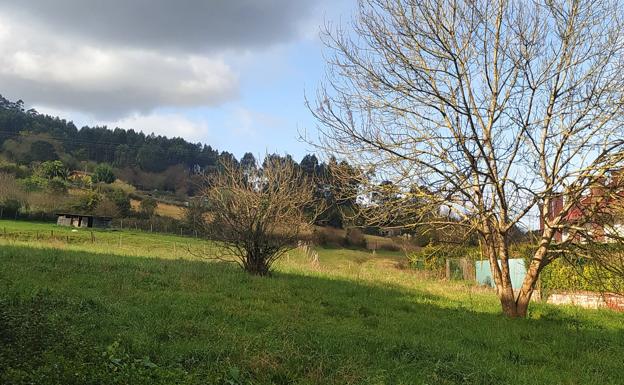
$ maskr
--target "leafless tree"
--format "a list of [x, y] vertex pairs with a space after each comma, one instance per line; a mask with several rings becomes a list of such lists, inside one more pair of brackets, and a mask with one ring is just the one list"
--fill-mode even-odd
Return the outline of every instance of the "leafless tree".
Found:
[[[556, 234], [568, 230], [583, 230], [567, 219], [593, 184], [612, 175], [623, 163], [624, 135], [622, 114], [624, 86], [623, 55], [624, 39], [621, 1], [609, 0], [361, 0], [351, 29], [328, 27], [323, 35], [329, 48], [327, 77], [310, 108], [321, 123], [319, 146], [408, 191], [413, 186], [426, 186], [411, 191], [433, 206], [442, 207], [448, 222], [477, 233], [485, 256], [489, 259], [503, 312], [509, 316], [525, 316], [539, 274], [548, 263], [560, 256]], [[509, 270], [510, 234], [515, 227], [527, 225], [530, 215], [540, 215], [545, 224], [521, 288], [514, 294]], [[558, 212], [552, 212], [553, 201], [560, 193], [566, 201]]]
[[219, 259], [235, 261], [246, 271], [254, 275], [269, 275], [272, 264], [287, 251], [295, 247], [302, 231], [315, 220], [318, 207], [313, 206], [315, 199], [311, 181], [306, 177], [290, 162], [284, 162], [279, 159], [267, 160], [261, 169], [251, 168], [243, 168], [230, 164], [224, 164], [221, 172], [210, 176], [206, 188], [201, 196], [207, 203], [208, 210], [205, 233], [217, 241], [220, 247]]

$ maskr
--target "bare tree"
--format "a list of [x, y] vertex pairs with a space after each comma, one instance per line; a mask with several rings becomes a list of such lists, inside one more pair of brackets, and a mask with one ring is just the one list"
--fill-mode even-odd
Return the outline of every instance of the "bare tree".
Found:
[[296, 245], [302, 230], [314, 221], [316, 216], [313, 204], [315, 200], [314, 193], [309, 177], [305, 177], [294, 164], [276, 158], [265, 162], [262, 168], [242, 168], [232, 164], [224, 164], [222, 172], [210, 176], [202, 196], [207, 203], [209, 212], [205, 232], [219, 243], [221, 253], [217, 258], [237, 262], [247, 273], [263, 276], [269, 274], [272, 264], [281, 256]]
[[[321, 86], [311, 110], [321, 123], [319, 146], [373, 173], [380, 180], [389, 179], [407, 193], [413, 185], [412, 195], [443, 209], [448, 220], [439, 220], [477, 233], [485, 256], [489, 259], [502, 310], [508, 316], [525, 316], [539, 273], [555, 258], [561, 256], [557, 234], [567, 230], [582, 232], [588, 228], [568, 219], [571, 211], [580, 203], [592, 185], [611, 175], [623, 165], [624, 134], [622, 114], [624, 89], [623, 52], [624, 41], [621, 2], [614, 0], [360, 0], [352, 31], [328, 27], [324, 35], [330, 49], [327, 79]], [[509, 271], [510, 235], [514, 228], [527, 225], [530, 215], [539, 215], [545, 224], [521, 288], [514, 294]], [[555, 213], [552, 209], [554, 199], [563, 194], [566, 202]], [[584, 211], [585, 223], [591, 222], [591, 213]]]

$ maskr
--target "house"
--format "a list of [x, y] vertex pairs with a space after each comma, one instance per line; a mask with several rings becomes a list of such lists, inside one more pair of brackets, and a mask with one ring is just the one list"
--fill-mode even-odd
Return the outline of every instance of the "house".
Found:
[[[575, 234], [576, 238], [589, 237], [594, 241], [605, 242], [611, 241], [616, 237], [624, 237], [624, 170], [613, 174], [610, 179], [604, 178], [596, 182], [580, 200], [570, 208], [563, 219], [564, 223], [571, 227], [584, 228], [583, 234]], [[550, 200], [549, 219], [552, 220], [562, 212], [567, 202], [564, 194], [559, 194]], [[554, 238], [555, 242], [562, 242], [568, 240], [570, 236], [568, 228], [555, 233]], [[540, 217], [540, 231], [544, 230], [544, 220]]]
[[57, 216], [57, 225], [62, 226], [74, 227], [79, 228], [109, 228], [112, 222], [112, 218], [110, 217], [95, 216], [89, 215], [78, 214], [59, 213]]

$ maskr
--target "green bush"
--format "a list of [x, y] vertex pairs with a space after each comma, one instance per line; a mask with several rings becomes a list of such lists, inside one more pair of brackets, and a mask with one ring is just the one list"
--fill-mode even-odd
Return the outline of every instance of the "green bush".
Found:
[[63, 194], [67, 193], [68, 186], [67, 182], [63, 179], [59, 177], [55, 177], [50, 180], [49, 180], [47, 184], [47, 188], [53, 193], [58, 194]]
[[129, 195], [120, 189], [114, 188], [106, 192], [107, 198], [115, 204], [120, 215], [124, 217], [129, 215], [131, 210], [131, 204]]
[[89, 191], [75, 197], [69, 204], [69, 209], [76, 212], [81, 213], [93, 213], [97, 207], [101, 200], [101, 196], [97, 193], [92, 191]]
[[37, 168], [35, 174], [42, 178], [49, 180], [55, 178], [60, 178], [66, 180], [68, 176], [68, 170], [62, 162], [58, 160], [52, 161], [47, 161], [40, 164]]
[[140, 207], [140, 214], [144, 216], [145, 217], [152, 217], [155, 213], [158, 204], [157, 202], [154, 198], [150, 197], [146, 197], [141, 200]]
[[205, 228], [205, 216], [207, 212], [207, 207], [201, 199], [191, 199], [188, 204], [184, 211], [184, 222], [187, 228], [192, 231], [199, 233], [203, 233]]
[[467, 258], [471, 260], [479, 260], [480, 254], [478, 247], [470, 246], [443, 244], [435, 245], [431, 243], [419, 250], [408, 255], [409, 258], [413, 267], [420, 268], [427, 270], [439, 272], [445, 270], [446, 259], [454, 259]]
[[23, 188], [25, 190], [29, 192], [45, 190], [48, 186], [48, 180], [41, 177], [37, 175], [33, 175], [24, 179], [20, 179], [19, 182]]
[[0, 162], [0, 174], [2, 173], [14, 175], [17, 178], [27, 178], [30, 174], [28, 167], [22, 165], [18, 165], [14, 163]]
[[21, 201], [17, 199], [7, 199], [0, 203], [0, 218], [8, 217], [9, 218], [16, 217], [23, 205]]
[[116, 178], [113, 171], [112, 167], [106, 164], [99, 164], [95, 169], [91, 180], [95, 183], [104, 183], [109, 184], [114, 182]]
[[624, 292], [624, 278], [606, 270], [595, 264], [588, 261], [584, 261], [580, 260], [572, 263], [562, 259], [557, 259], [549, 264], [542, 272], [540, 277], [541, 281], [542, 289], [546, 291], [582, 291], [605, 292]]

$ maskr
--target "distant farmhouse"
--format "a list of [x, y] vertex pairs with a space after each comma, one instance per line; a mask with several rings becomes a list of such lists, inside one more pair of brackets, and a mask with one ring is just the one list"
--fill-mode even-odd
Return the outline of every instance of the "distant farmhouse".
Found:
[[[590, 192], [578, 201], [568, 212], [564, 219], [568, 225], [573, 226], [583, 227], [589, 237], [598, 242], [610, 242], [615, 238], [624, 237], [624, 171], [619, 171], [608, 180], [604, 178], [590, 188]], [[553, 219], [563, 211], [566, 197], [562, 194], [552, 200], [549, 212], [549, 220]], [[564, 242], [570, 238], [568, 230], [556, 232], [554, 237], [557, 242]], [[544, 230], [544, 221], [540, 220], [540, 231]], [[572, 239], [576, 241], [584, 241], [581, 239]]]
[[95, 216], [89, 215], [78, 214], [59, 213], [57, 216], [57, 225], [62, 226], [74, 227], [79, 228], [109, 228], [112, 222], [112, 218], [110, 217]]

